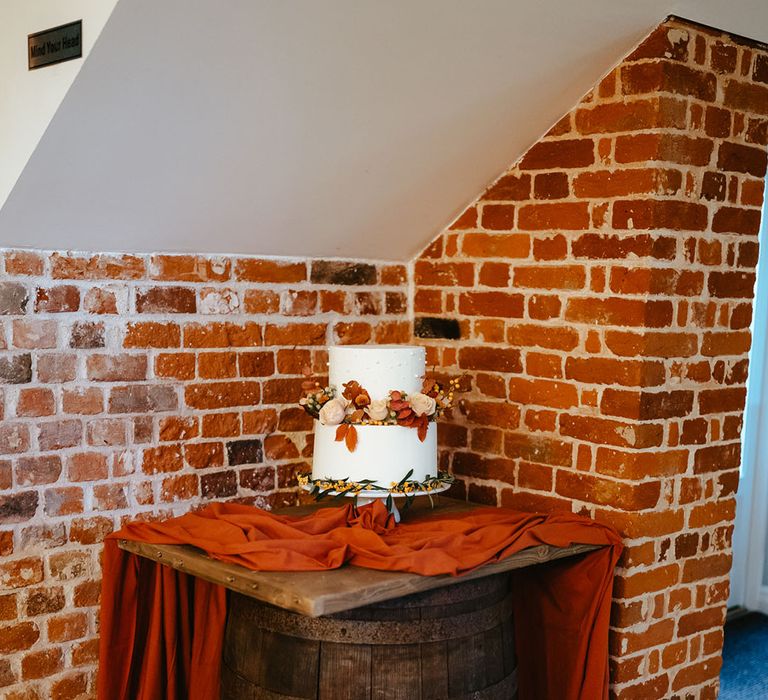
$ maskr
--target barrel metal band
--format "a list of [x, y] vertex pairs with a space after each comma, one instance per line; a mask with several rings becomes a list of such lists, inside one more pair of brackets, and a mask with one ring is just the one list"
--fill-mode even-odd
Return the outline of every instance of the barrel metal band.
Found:
[[400, 645], [451, 640], [485, 632], [495, 628], [512, 613], [512, 597], [508, 596], [503, 600], [488, 608], [447, 618], [437, 618], [402, 621], [378, 621], [338, 620], [326, 617], [311, 618], [284, 610], [255, 603], [240, 611], [240, 615], [262, 629], [307, 640], [380, 645]]

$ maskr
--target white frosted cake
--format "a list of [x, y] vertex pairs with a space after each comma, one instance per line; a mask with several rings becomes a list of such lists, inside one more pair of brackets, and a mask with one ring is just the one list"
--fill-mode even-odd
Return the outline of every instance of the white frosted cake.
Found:
[[[385, 488], [400, 481], [412, 470], [409, 481], [422, 482], [437, 475], [437, 446], [435, 416], [436, 406], [434, 398], [422, 393], [425, 371], [425, 349], [417, 346], [337, 346], [329, 348], [329, 384], [335, 398], [323, 404], [315, 425], [314, 452], [312, 480], [348, 480], [354, 482], [370, 480]], [[351, 445], [341, 436], [351, 429], [355, 431], [356, 443]], [[354, 421], [354, 426], [340, 425], [343, 416]], [[411, 421], [411, 426], [400, 425], [395, 421]]]

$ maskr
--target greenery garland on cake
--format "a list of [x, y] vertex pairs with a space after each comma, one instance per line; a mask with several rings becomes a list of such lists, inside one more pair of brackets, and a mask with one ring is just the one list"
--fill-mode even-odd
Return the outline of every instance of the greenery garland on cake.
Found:
[[334, 386], [321, 387], [317, 381], [307, 394], [299, 402], [306, 412], [324, 425], [337, 426], [335, 441], [344, 441], [349, 451], [353, 453], [357, 444], [356, 425], [397, 425], [416, 429], [420, 442], [426, 439], [429, 422], [435, 420], [446, 410], [452, 407], [455, 393], [459, 388], [460, 379], [450, 379], [447, 388], [435, 380], [426, 380], [423, 391], [410, 394], [397, 390], [390, 391], [386, 399], [372, 400], [368, 392], [356, 381], [345, 382], [340, 396]]
[[310, 473], [299, 474], [297, 478], [300, 486], [306, 488], [310, 488], [310, 495], [314, 496], [318, 501], [330, 495], [334, 500], [347, 496], [354, 495], [354, 503], [356, 507], [358, 497], [380, 493], [389, 493], [386, 502], [387, 509], [392, 510], [392, 494], [399, 494], [405, 496], [406, 500], [404, 510], [410, 506], [416, 493], [426, 493], [432, 503], [431, 491], [441, 491], [454, 482], [454, 477], [446, 472], [438, 472], [438, 476], [428, 476], [424, 481], [420, 482], [410, 479], [413, 473], [412, 469], [398, 482], [392, 482], [388, 487], [380, 485], [373, 480], [351, 481], [347, 478], [334, 480], [330, 479], [313, 479]]

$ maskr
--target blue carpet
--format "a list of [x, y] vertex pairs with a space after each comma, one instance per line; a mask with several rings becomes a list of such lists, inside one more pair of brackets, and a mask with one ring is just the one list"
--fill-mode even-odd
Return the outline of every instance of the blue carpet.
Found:
[[721, 684], [719, 700], [766, 700], [768, 696], [768, 617], [759, 613], [751, 613], [726, 625], [723, 654], [723, 665], [720, 678]]

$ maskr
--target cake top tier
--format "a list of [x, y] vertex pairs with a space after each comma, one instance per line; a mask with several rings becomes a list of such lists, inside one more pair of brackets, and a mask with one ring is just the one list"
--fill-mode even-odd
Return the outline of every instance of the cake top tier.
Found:
[[410, 394], [421, 390], [425, 372], [425, 348], [417, 346], [389, 345], [366, 345], [362, 346], [333, 346], [329, 348], [329, 383], [341, 393], [344, 382], [357, 381], [369, 394], [373, 400], [386, 398], [390, 391], [399, 390]]

